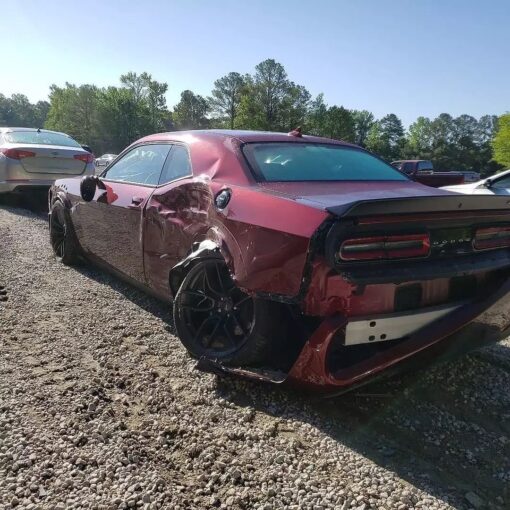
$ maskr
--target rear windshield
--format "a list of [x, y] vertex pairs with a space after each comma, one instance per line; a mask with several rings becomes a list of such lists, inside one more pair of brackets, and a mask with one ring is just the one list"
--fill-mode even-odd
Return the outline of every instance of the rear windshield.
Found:
[[68, 136], [63, 134], [51, 132], [23, 131], [14, 131], [5, 133], [4, 136], [9, 143], [30, 144], [53, 145], [75, 147], [81, 147], [77, 142]]
[[281, 143], [260, 143], [246, 144], [243, 149], [248, 160], [260, 179], [267, 181], [403, 181], [409, 180], [391, 166], [366, 152], [353, 148], [326, 144], [285, 142]]

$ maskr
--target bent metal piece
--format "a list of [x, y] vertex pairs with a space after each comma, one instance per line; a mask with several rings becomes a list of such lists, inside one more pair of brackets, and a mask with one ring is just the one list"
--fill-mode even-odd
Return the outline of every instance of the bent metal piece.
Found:
[[447, 314], [412, 334], [408, 340], [357, 364], [333, 373], [329, 371], [327, 364], [328, 351], [334, 337], [345, 328], [348, 323], [344, 317], [336, 316], [325, 319], [304, 346], [298, 358], [288, 373], [230, 367], [224, 366], [213, 360], [200, 360], [197, 364], [197, 368], [203, 371], [224, 375], [229, 374], [243, 376], [257, 381], [281, 384], [285, 383], [321, 392], [331, 396], [343, 393], [347, 390], [368, 382], [389, 368], [404, 368], [406, 361], [418, 362], [434, 361], [440, 355], [446, 356], [457, 354], [497, 342], [510, 333], [510, 278], [492, 295], [487, 299], [456, 307]]

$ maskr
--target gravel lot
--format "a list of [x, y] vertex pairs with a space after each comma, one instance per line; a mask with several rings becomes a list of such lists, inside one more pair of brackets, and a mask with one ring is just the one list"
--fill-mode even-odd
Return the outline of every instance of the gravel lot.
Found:
[[4, 205], [0, 210], [0, 298], [0, 508], [53, 509], [88, 508], [103, 509], [142, 508], [344, 509], [510, 508], [510, 341], [423, 373], [372, 385], [336, 400], [319, 400], [284, 389], [200, 373], [172, 333], [172, 318], [166, 306], [89, 265], [69, 270], [51, 257], [45, 215]]

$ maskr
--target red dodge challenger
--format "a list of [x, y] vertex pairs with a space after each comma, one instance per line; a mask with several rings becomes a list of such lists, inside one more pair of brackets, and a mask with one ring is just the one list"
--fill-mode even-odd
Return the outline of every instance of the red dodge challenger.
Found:
[[58, 259], [69, 265], [84, 257], [101, 265], [160, 298], [173, 303], [175, 327], [181, 341], [203, 370], [231, 372], [274, 382], [286, 381], [334, 394], [415, 362], [468, 350], [507, 336], [510, 323], [510, 202], [507, 196], [464, 196], [418, 184], [372, 154], [356, 146], [333, 140], [301, 135], [299, 129], [288, 134], [214, 130], [154, 134], [137, 141], [121, 153], [101, 175], [57, 180], [49, 193], [50, 241]]

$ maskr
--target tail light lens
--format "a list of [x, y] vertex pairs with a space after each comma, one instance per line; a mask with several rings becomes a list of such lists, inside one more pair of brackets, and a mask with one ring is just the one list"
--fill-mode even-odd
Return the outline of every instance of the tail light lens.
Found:
[[12, 159], [19, 160], [30, 157], [35, 157], [36, 153], [29, 151], [10, 148], [8, 149], [3, 148], [2, 150], [0, 147], [0, 152], [4, 154], [7, 157]]
[[430, 239], [429, 234], [413, 234], [411, 235], [401, 235], [381, 236], [350, 239], [342, 242], [339, 252], [339, 256], [341, 260], [346, 261], [380, 260], [421, 257], [428, 256], [430, 249]]
[[78, 154], [74, 155], [74, 159], [76, 159], [82, 161], [87, 164], [90, 163], [92, 163], [94, 160], [94, 155], [91, 153], [88, 153], [84, 154]]
[[477, 229], [474, 240], [474, 248], [477, 250], [482, 250], [505, 247], [510, 247], [510, 227], [492, 227], [490, 228], [485, 228]]

